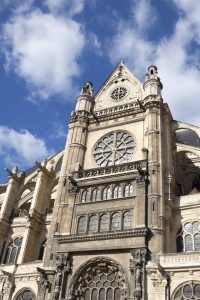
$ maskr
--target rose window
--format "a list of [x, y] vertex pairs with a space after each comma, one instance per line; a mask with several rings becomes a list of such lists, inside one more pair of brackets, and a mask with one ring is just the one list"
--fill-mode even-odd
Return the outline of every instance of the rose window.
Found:
[[134, 152], [136, 145], [136, 144], [133, 138], [128, 132], [124, 131], [114, 131], [102, 137], [97, 143], [95, 149], [93, 153], [93, 156], [97, 164], [102, 167], [121, 164], [126, 162], [130, 159]]
[[113, 101], [119, 101], [125, 98], [128, 94], [128, 89], [124, 86], [120, 86], [115, 88], [111, 91], [110, 96]]

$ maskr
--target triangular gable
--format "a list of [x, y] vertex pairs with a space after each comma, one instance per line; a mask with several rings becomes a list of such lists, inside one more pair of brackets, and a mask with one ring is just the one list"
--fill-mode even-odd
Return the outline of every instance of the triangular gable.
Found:
[[137, 99], [141, 100], [143, 96], [143, 85], [135, 75], [121, 62], [116, 66], [116, 67], [108, 78], [101, 87], [97, 93], [95, 97], [95, 105], [94, 110], [98, 110], [128, 103], [137, 101]]

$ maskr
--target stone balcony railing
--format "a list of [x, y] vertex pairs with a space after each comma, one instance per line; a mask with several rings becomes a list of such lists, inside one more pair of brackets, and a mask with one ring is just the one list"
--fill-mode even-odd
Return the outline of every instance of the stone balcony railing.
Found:
[[193, 267], [200, 267], [200, 252], [192, 252], [190, 253], [182, 253], [172, 254], [160, 255], [160, 264], [165, 268], [174, 268], [172, 269], [183, 267], [183, 268], [186, 267], [188, 268]]
[[136, 171], [138, 170], [138, 166], [139, 166], [143, 169], [146, 169], [146, 160], [141, 160], [139, 161], [122, 164], [117, 166], [113, 166], [102, 168], [89, 169], [81, 171], [79, 171], [78, 176], [78, 178], [84, 178], [97, 177], [105, 175], [109, 175], [119, 173], [126, 173]]

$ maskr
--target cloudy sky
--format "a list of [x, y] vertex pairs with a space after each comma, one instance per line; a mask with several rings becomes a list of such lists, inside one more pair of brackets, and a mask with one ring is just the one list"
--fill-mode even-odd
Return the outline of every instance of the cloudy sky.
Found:
[[174, 118], [200, 126], [200, 54], [200, 1], [194, 0], [37, 0], [0, 0], [0, 61], [0, 182], [4, 182], [7, 178], [3, 168], [19, 165], [21, 170], [25, 170], [31, 166], [35, 160], [41, 160], [51, 155], [64, 147], [67, 130], [67, 119], [84, 82], [88, 80], [92, 81], [96, 92], [119, 61], [123, 61], [142, 82], [148, 66], [156, 63], [164, 88], [163, 93], [164, 101], [169, 103]]

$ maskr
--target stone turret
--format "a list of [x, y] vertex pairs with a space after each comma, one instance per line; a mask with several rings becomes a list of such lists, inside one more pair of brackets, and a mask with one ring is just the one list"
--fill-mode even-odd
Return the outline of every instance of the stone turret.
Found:
[[157, 97], [158, 97], [157, 100], [161, 100], [162, 98], [161, 93], [161, 89], [162, 91], [163, 86], [157, 73], [157, 67], [153, 65], [152, 65], [148, 67], [148, 72], [145, 76], [145, 81], [143, 85], [143, 86], [145, 93], [145, 98], [153, 96], [154, 98]]
[[81, 92], [81, 94], [77, 97], [77, 101], [75, 111], [78, 112], [85, 111], [83, 112], [91, 113], [91, 112], [93, 108], [94, 101], [93, 92], [93, 86], [91, 82], [87, 81], [83, 86]]

